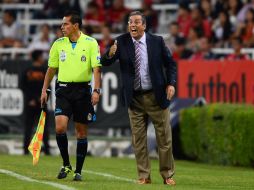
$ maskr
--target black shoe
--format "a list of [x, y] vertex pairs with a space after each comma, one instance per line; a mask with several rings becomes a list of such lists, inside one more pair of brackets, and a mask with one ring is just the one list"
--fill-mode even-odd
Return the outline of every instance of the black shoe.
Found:
[[70, 166], [62, 166], [62, 167], [57, 177], [58, 179], [62, 179], [67, 177], [67, 173], [68, 174], [72, 172], [72, 167]]
[[75, 181], [82, 181], [82, 177], [81, 174], [77, 173], [75, 173], [73, 179]]

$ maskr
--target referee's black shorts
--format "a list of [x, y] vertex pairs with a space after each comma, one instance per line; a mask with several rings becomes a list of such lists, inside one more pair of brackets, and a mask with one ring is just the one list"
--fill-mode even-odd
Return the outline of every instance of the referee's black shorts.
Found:
[[76, 122], [87, 124], [87, 123], [92, 122], [96, 120], [96, 116], [91, 101], [91, 87], [88, 82], [73, 83], [59, 82], [56, 86], [56, 93], [55, 91], [56, 99], [55, 116], [60, 115], [64, 115], [70, 118], [73, 116], [73, 121]]

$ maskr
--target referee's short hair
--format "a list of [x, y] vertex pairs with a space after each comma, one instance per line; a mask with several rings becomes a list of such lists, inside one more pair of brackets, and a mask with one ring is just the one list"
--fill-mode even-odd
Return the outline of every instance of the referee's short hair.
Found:
[[64, 14], [64, 17], [70, 16], [71, 17], [70, 20], [71, 23], [74, 24], [78, 23], [80, 29], [82, 25], [82, 20], [79, 12], [71, 10], [68, 10], [70, 11], [66, 11]]

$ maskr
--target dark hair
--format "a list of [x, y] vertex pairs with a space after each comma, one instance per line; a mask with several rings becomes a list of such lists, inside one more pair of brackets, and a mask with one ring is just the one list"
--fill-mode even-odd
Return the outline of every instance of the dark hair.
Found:
[[70, 10], [72, 11], [67, 11], [64, 13], [64, 17], [70, 16], [71, 17], [70, 20], [71, 23], [74, 24], [78, 23], [80, 29], [82, 25], [82, 20], [79, 13], [80, 12], [74, 11]]
[[189, 8], [189, 3], [182, 1], [180, 1], [179, 6], [179, 8], [183, 9], [189, 12], [191, 11], [190, 6]]
[[218, 15], [222, 14], [223, 15], [225, 16], [226, 20], [223, 26], [223, 38], [221, 39], [225, 40], [228, 40], [230, 37], [232, 33], [233, 27], [232, 28], [232, 23], [230, 21], [230, 16], [228, 12], [223, 10], [222, 10], [220, 11], [219, 11]]
[[130, 13], [128, 19], [129, 20], [131, 16], [138, 15], [140, 15], [142, 18], [142, 23], [145, 24], [146, 24], [146, 18], [144, 14], [139, 11], [134, 11]]
[[33, 60], [33, 61], [37, 61], [40, 56], [42, 56], [43, 52], [42, 50], [34, 50], [31, 54], [31, 56]]
[[[249, 8], [246, 12], [250, 12], [252, 15], [252, 23], [254, 20], [254, 9], [253, 8]], [[246, 23], [246, 18], [245, 21]]]
[[177, 38], [176, 36], [175, 43], [175, 44], [179, 46], [180, 45], [186, 45], [186, 38], [178, 36]]
[[8, 14], [10, 16], [15, 20], [16, 20], [16, 14], [15, 10], [9, 9], [7, 10], [6, 11], [5, 9], [4, 14]]

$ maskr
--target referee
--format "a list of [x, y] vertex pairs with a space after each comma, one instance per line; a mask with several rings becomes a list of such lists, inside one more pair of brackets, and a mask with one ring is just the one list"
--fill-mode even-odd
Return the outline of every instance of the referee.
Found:
[[[66, 133], [69, 119], [73, 116], [77, 140], [76, 159], [76, 168], [74, 172], [74, 181], [82, 181], [81, 173], [83, 165], [87, 152], [87, 137], [88, 123], [94, 121], [96, 118], [93, 107], [98, 103], [100, 94], [101, 76], [100, 65], [100, 54], [97, 41], [94, 39], [82, 33], [80, 29], [82, 24], [82, 21], [79, 13], [74, 11], [69, 11], [65, 13], [61, 27], [64, 37], [56, 40], [52, 46], [49, 55], [48, 67], [43, 86], [41, 96], [41, 104], [46, 103], [47, 95], [46, 90], [49, 86], [52, 79], [58, 70], [58, 81], [56, 89], [55, 126], [56, 124], [56, 139], [63, 161], [63, 165], [57, 177], [59, 179], [65, 178], [67, 174], [72, 172], [72, 167], [69, 160], [68, 147], [68, 141]], [[92, 78], [92, 72], [94, 75], [94, 83], [93, 92], [91, 89], [90, 82]]]

